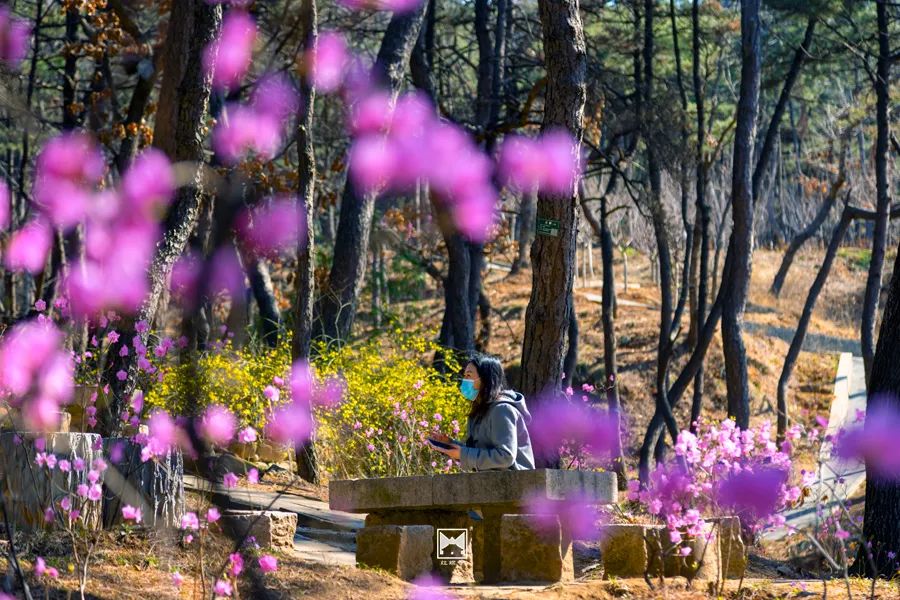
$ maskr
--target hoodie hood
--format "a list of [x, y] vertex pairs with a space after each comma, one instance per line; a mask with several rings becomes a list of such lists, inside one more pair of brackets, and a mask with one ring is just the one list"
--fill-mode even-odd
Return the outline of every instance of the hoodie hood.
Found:
[[530, 424], [532, 417], [528, 409], [526, 404], [524, 395], [514, 390], [505, 390], [500, 393], [498, 398], [495, 403], [505, 403], [510, 404], [516, 408], [522, 415], [526, 424]]

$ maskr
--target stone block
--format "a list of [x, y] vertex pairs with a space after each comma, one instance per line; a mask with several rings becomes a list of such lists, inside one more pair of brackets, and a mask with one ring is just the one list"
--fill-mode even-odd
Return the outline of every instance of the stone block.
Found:
[[649, 529], [654, 526], [639, 524], [613, 524], [602, 527], [600, 534], [600, 551], [606, 577], [643, 577], [649, 562], [647, 539]]
[[224, 528], [233, 535], [254, 537], [259, 546], [263, 548], [288, 549], [293, 548], [295, 534], [297, 527], [297, 515], [291, 512], [279, 511], [227, 510], [222, 517], [222, 523]]
[[[670, 534], [667, 528], [662, 526], [655, 526], [648, 529], [647, 542], [649, 572], [653, 575], [658, 575], [661, 567], [665, 577], [683, 576], [689, 579], [715, 580], [720, 576], [719, 546], [715, 527], [708, 523], [703, 534], [693, 537], [683, 536], [684, 541], [677, 546], [671, 542]], [[679, 553], [679, 549], [688, 546], [691, 550], [690, 554], [683, 556]]]
[[184, 479], [184, 466], [182, 452], [177, 449], [170, 450], [166, 455], [145, 462], [141, 461], [141, 446], [128, 439], [118, 438], [104, 438], [104, 445], [108, 466], [104, 479], [103, 516], [104, 527], [108, 528], [122, 522], [121, 508], [126, 505], [140, 507], [142, 511], [142, 525], [151, 528], [167, 528], [178, 527], [185, 510]]
[[[411, 511], [394, 511], [376, 512], [367, 514], [365, 521], [365, 527], [384, 525], [429, 525], [435, 529], [435, 542], [431, 548], [432, 572], [446, 583], [473, 583], [475, 580], [473, 568], [473, 544], [476, 523], [468, 513], [458, 511], [436, 510], [415, 510]], [[437, 545], [436, 541], [437, 529], [466, 529], [468, 533], [466, 554], [467, 558], [456, 560], [438, 560], [437, 555]]]
[[365, 527], [358, 532], [356, 558], [358, 566], [382, 569], [403, 579], [409, 581], [423, 574], [431, 571], [435, 531], [433, 527], [426, 525], [377, 525]]
[[571, 541], [563, 531], [558, 520], [549, 521], [544, 515], [538, 524], [537, 515], [515, 514], [502, 515], [500, 522], [501, 549], [500, 564], [500, 582], [548, 582], [571, 581], [574, 577], [574, 568]]
[[518, 471], [489, 471], [428, 476], [342, 480], [329, 482], [330, 508], [351, 512], [365, 513], [382, 510], [419, 509], [447, 509], [466, 510], [478, 507], [505, 507], [512, 514], [525, 498], [536, 495], [551, 500], [562, 500], [574, 497], [593, 499], [597, 504], [611, 504], [617, 501], [616, 474], [607, 472], [538, 469]]
[[329, 508], [348, 512], [365, 513], [382, 510], [417, 508], [426, 509], [432, 507], [432, 476], [413, 476], [409, 477], [378, 478], [351, 480], [334, 480], [329, 482]]
[[741, 526], [739, 517], [734, 516], [711, 519], [711, 522], [717, 525], [717, 532], [719, 541], [721, 566], [725, 578], [732, 579], [740, 579], [743, 575], [748, 563], [746, 548], [741, 535]]
[[[78, 458], [83, 459], [87, 465], [100, 456], [100, 435], [80, 433], [55, 433], [43, 434], [7, 432], [0, 434], [0, 472], [4, 474], [2, 489], [9, 517], [13, 523], [27, 530], [52, 527], [45, 520], [44, 511], [48, 508], [51, 497], [57, 501], [67, 494], [75, 503], [78, 484], [88, 484], [88, 469], [78, 472], [73, 469], [63, 473], [58, 467], [52, 470], [35, 465], [36, 451], [33, 440], [38, 435], [45, 441], [44, 451], [55, 456], [57, 461], [65, 459], [72, 463]], [[88, 529], [98, 529], [101, 524], [101, 502], [88, 502], [82, 512], [82, 521]], [[60, 514], [59, 505], [53, 505], [54, 509]]]

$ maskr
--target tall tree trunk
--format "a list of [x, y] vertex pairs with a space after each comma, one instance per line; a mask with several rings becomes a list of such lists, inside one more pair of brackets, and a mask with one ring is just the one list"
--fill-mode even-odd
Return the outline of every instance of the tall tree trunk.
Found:
[[[375, 197], [371, 194], [360, 194], [348, 176], [342, 195], [340, 217], [334, 245], [335, 251], [327, 283], [321, 294], [317, 309], [316, 334], [325, 338], [344, 341], [349, 337], [355, 315], [358, 299], [364, 282]], [[375, 73], [394, 96], [398, 93], [404, 77], [404, 73], [420, 30], [428, 3], [423, 2], [414, 11], [393, 14], [382, 39], [375, 66]]]
[[[298, 196], [306, 226], [306, 236], [301, 239], [297, 251], [297, 262], [295, 274], [295, 293], [293, 311], [293, 332], [291, 352], [293, 360], [309, 360], [313, 325], [314, 281], [315, 213], [314, 209], [316, 168], [313, 133], [315, 89], [304, 77], [301, 83], [301, 92], [304, 100], [298, 119], [296, 134], [299, 164], [298, 177]], [[320, 479], [314, 440], [310, 440], [296, 448], [295, 457], [299, 476], [304, 480], [318, 484]], [[301, 7], [301, 28], [304, 52], [314, 50], [317, 45], [317, 9], [316, 0], [303, 0]]]
[[722, 331], [729, 416], [734, 417], [739, 427], [745, 430], [749, 425], [749, 412], [750, 398], [746, 352], [743, 340], [742, 322], [750, 281], [752, 261], [753, 207], [751, 167], [758, 109], [760, 78], [760, 0], [743, 0], [741, 4], [741, 36], [742, 60], [740, 92], [736, 120], [731, 197], [733, 228], [731, 243], [733, 254], [728, 289], [723, 308]]
[[281, 315], [276, 301], [274, 289], [268, 266], [263, 258], [250, 256], [245, 254], [242, 258], [249, 282], [251, 291], [259, 312], [262, 341], [269, 347], [277, 347], [281, 320]]
[[658, 336], [656, 386], [655, 393], [656, 409], [664, 416], [666, 425], [674, 443], [677, 437], [678, 429], [667, 396], [669, 366], [673, 347], [673, 315], [672, 264], [665, 211], [662, 201], [661, 170], [654, 141], [655, 128], [650, 111], [652, 106], [654, 77], [653, 64], [655, 52], [654, 18], [655, 0], [644, 0], [643, 89], [643, 110], [639, 113], [647, 159], [647, 175], [649, 182], [649, 208], [656, 244], [660, 293], [660, 322]]
[[[699, 259], [699, 268], [695, 268], [697, 275], [696, 302], [692, 319], [692, 328], [695, 333], [692, 337], [692, 345], [695, 349], [699, 343], [700, 328], [706, 317], [706, 307], [709, 294], [708, 286], [709, 270], [709, 243], [710, 209], [706, 199], [709, 166], [705, 150], [705, 96], [701, 77], [699, 4], [699, 0], [692, 0], [692, 76], [696, 108], [697, 130], [696, 155], [695, 230], [695, 245], [698, 249]], [[691, 432], [695, 430], [695, 424], [700, 416], [703, 394], [703, 371], [702, 364], [694, 378], [690, 423]]]
[[876, 94], [876, 121], [877, 127], [875, 148], [876, 200], [876, 212], [878, 216], [875, 220], [871, 256], [865, 292], [861, 323], [861, 345], [867, 380], [871, 372], [875, 349], [875, 323], [882, 283], [882, 274], [888, 240], [890, 200], [890, 183], [887, 170], [888, 146], [890, 135], [889, 109], [890, 48], [886, 0], [877, 0], [877, 18], [879, 51], [874, 85]]
[[[532, 245], [531, 257], [533, 268], [532, 289], [526, 313], [522, 360], [522, 390], [527, 397], [537, 399], [540, 394], [558, 392], [569, 317], [569, 298], [572, 294], [576, 243], [576, 224], [575, 213], [577, 189], [574, 185], [568, 194], [562, 196], [540, 193], [537, 203], [537, 218], [558, 220], [560, 225], [558, 237], [539, 235]], [[586, 94], [586, 48], [578, 0], [539, 0], [539, 6], [547, 80], [542, 130], [565, 127], [580, 145], [583, 132], [583, 123]], [[559, 460], [557, 449], [538, 449], [536, 457], [537, 466], [558, 466]]]
[[[165, 45], [165, 72], [163, 78], [154, 141], [174, 161], [187, 161], [199, 164], [203, 159], [202, 131], [205, 126], [212, 79], [203, 67], [204, 48], [214, 40], [220, 28], [222, 16], [222, 5], [212, 5], [204, 0], [184, 0], [172, 4], [169, 27]], [[184, 249], [195, 226], [200, 212], [201, 183], [200, 168], [196, 169], [192, 184], [179, 190], [165, 220], [163, 237], [149, 268], [150, 291], [137, 317], [152, 323], [169, 273]], [[115, 434], [122, 423], [118, 416], [134, 388], [136, 371], [136, 352], [121, 358], [116, 351], [110, 355], [107, 369], [103, 375], [105, 382], [110, 384], [111, 396], [107, 410], [103, 417], [103, 430]], [[133, 322], [125, 322], [119, 332], [128, 340], [135, 334]], [[129, 376], [120, 382], [114, 374], [123, 369]]]

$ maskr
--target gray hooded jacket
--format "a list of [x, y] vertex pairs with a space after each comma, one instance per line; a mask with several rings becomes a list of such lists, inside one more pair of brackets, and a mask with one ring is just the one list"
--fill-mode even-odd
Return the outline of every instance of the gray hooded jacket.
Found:
[[463, 470], [526, 470], [535, 468], [532, 448], [527, 426], [532, 421], [523, 394], [511, 390], [504, 390], [496, 401], [490, 404], [486, 414], [475, 424], [470, 417], [467, 422], [467, 439], [465, 443], [454, 440], [460, 447], [460, 463]]

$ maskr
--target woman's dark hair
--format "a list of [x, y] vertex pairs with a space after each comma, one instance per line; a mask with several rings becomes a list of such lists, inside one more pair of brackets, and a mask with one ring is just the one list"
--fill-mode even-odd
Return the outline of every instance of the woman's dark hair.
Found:
[[506, 386], [505, 376], [502, 364], [498, 358], [487, 354], [475, 353], [469, 357], [467, 364], [471, 363], [475, 368], [481, 381], [481, 387], [477, 396], [473, 402], [469, 414], [473, 421], [478, 421], [486, 414], [491, 403], [495, 402]]

